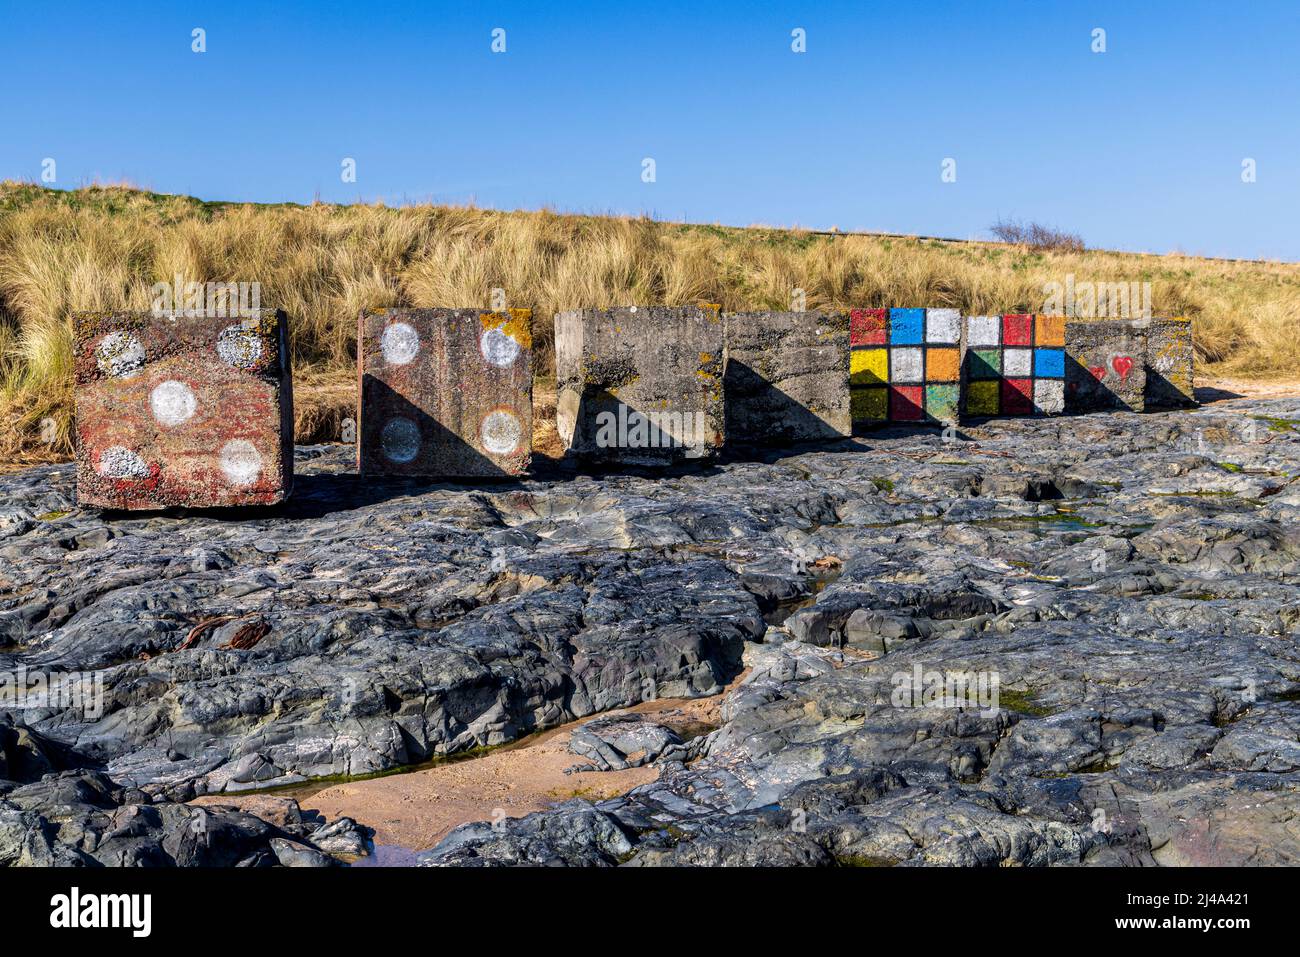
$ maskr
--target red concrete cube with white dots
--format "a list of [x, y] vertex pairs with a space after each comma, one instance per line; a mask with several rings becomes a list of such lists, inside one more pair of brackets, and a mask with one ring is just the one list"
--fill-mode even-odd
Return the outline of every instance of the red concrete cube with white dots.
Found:
[[362, 314], [358, 335], [359, 402], [358, 467], [362, 473], [460, 478], [513, 476], [525, 472], [530, 462], [532, 430], [532, 357], [529, 310], [490, 311], [475, 309], [392, 309]]
[[74, 316], [77, 492], [80, 504], [115, 509], [265, 505], [280, 502], [288, 496], [293, 483], [293, 414], [286, 316], [269, 309], [256, 318], [232, 319], [152, 313], [87, 313]]

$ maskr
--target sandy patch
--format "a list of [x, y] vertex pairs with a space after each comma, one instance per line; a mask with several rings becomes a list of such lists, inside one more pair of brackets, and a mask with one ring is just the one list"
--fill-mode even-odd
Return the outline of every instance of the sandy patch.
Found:
[[1280, 381], [1198, 377], [1196, 386], [1197, 398], [1204, 404], [1236, 398], [1287, 398], [1300, 396], [1300, 381]]
[[[286, 797], [295, 797], [304, 810], [317, 810], [329, 821], [345, 815], [375, 830], [374, 843], [419, 851], [431, 848], [457, 825], [502, 816], [521, 817], [576, 797], [595, 801], [617, 796], [658, 778], [657, 767], [643, 767], [620, 771], [565, 774], [565, 769], [589, 763], [566, 750], [571, 732], [590, 717], [505, 746], [479, 758], [453, 761], [416, 771], [324, 787], [311, 793], [310, 788], [266, 794], [220, 794], [198, 798], [192, 803], [240, 807], [274, 820]], [[644, 703], [625, 710], [645, 714], [688, 738], [719, 725], [722, 694], [700, 699], [667, 699]]]

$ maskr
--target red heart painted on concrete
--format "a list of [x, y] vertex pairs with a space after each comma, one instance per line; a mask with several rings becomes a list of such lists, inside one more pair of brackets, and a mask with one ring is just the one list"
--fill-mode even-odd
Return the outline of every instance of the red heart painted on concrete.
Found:
[[1089, 370], [1094, 377], [1099, 381], [1103, 379], [1105, 375], [1105, 366], [1098, 366], [1096, 367], [1089, 367]]
[[1126, 356], [1117, 356], [1112, 359], [1112, 366], [1121, 379], [1125, 382], [1133, 366], [1133, 358]]

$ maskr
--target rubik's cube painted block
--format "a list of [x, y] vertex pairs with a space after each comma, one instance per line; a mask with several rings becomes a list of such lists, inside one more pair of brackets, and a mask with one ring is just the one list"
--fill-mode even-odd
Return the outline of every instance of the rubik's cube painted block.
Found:
[[1194, 394], [1194, 355], [1192, 321], [1186, 318], [1156, 318], [1149, 321], [1146, 357], [1146, 403], [1147, 407], [1170, 408], [1188, 407], [1197, 405]]
[[593, 461], [658, 466], [681, 460], [711, 457], [722, 447], [727, 426], [724, 385], [724, 323], [717, 305], [675, 307], [627, 307], [604, 310], [576, 310], [559, 313], [555, 318], [557, 397], [557, 429], [570, 457]]
[[1064, 317], [1020, 314], [997, 316], [971, 316], [965, 318], [966, 348], [964, 414], [973, 417], [1062, 413], [1065, 403], [1065, 324]]
[[860, 309], [850, 313], [850, 370], [852, 411], [854, 423], [884, 422], [951, 423], [958, 419], [963, 341], [961, 317], [956, 309]]
[[845, 312], [752, 312], [727, 314], [724, 319], [725, 343], [724, 387], [727, 442], [760, 445], [833, 439], [851, 435], [849, 376], [849, 316]]
[[284, 500], [293, 483], [293, 413], [286, 316], [267, 309], [257, 318], [227, 319], [144, 313], [91, 313], [74, 316], [77, 495], [80, 504], [115, 509], [265, 505]]
[[451, 477], [500, 477], [524, 473], [530, 461], [532, 428], [532, 360], [529, 310], [515, 309], [504, 312], [440, 308], [432, 309], [390, 309], [361, 315], [358, 334], [359, 403], [358, 466], [362, 473]]

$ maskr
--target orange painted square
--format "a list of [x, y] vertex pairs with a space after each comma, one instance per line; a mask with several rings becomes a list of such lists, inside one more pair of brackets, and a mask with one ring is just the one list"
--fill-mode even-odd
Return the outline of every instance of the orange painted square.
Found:
[[1057, 316], [1037, 315], [1036, 320], [1037, 325], [1036, 334], [1036, 346], [1063, 347], [1065, 343], [1065, 316]]
[[957, 382], [960, 377], [960, 350], [955, 348], [931, 348], [927, 350], [926, 369], [926, 382]]

